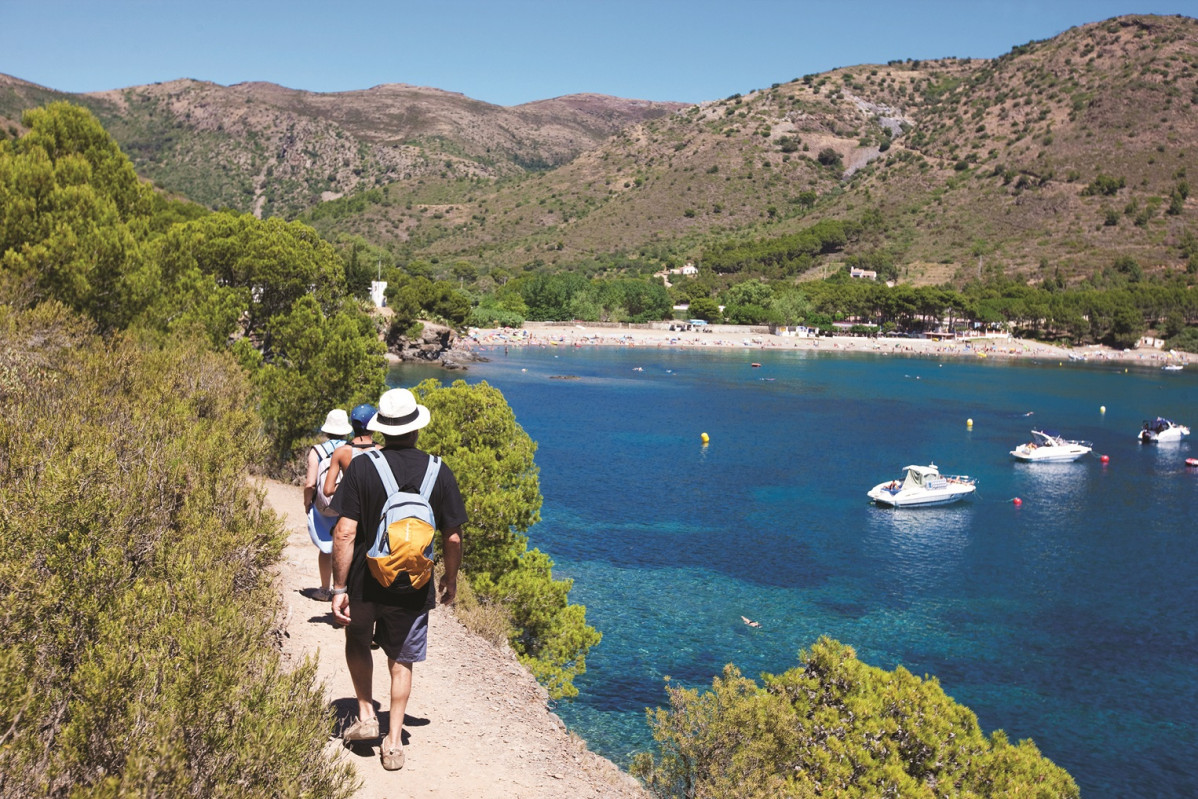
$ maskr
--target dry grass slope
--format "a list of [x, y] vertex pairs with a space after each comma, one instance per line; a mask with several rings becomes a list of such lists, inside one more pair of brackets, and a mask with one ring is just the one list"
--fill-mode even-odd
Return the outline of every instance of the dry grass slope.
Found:
[[[714, 241], [778, 236], [796, 232], [823, 218], [858, 218], [868, 210], [880, 212], [885, 228], [856, 246], [856, 252], [882, 251], [913, 282], [967, 279], [982, 270], [1037, 280], [1052, 274], [1075, 280], [1130, 255], [1148, 272], [1179, 267], [1181, 237], [1197, 228], [1187, 172], [1198, 150], [1198, 21], [1184, 17], [1128, 16], [1076, 27], [1052, 39], [1020, 45], [994, 60], [944, 59], [847, 67], [692, 106], [582, 94], [504, 108], [435, 89], [391, 84], [356, 92], [314, 94], [256, 82], [224, 87], [193, 81], [177, 81], [74, 98], [93, 107], [145, 176], [205, 204], [304, 218], [327, 235], [352, 234], [389, 248], [400, 257], [470, 261], [480, 268], [568, 268], [602, 256], [655, 263], [696, 257]], [[44, 101], [48, 90], [5, 78], [0, 115], [15, 120], [21, 107]], [[1100, 177], [1123, 183], [1111, 193], [1086, 191]]]

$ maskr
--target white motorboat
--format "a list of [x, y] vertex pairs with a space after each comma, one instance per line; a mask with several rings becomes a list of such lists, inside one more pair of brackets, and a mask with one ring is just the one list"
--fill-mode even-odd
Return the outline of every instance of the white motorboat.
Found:
[[1170, 363], [1163, 366], [1162, 369], [1164, 371], [1168, 371], [1172, 372], [1177, 371], [1181, 371], [1185, 368], [1183, 364], [1174, 363]]
[[1090, 442], [1063, 439], [1057, 432], [1032, 429], [1032, 441], [1018, 445], [1010, 454], [1018, 460], [1028, 462], [1065, 462], [1074, 461], [1091, 452], [1093, 447]]
[[976, 490], [976, 480], [965, 475], [942, 475], [934, 463], [927, 466], [911, 465], [905, 467], [904, 478], [879, 484], [868, 492], [868, 497], [880, 506], [893, 507], [913, 507], [949, 504], [962, 500]]
[[1138, 437], [1141, 443], [1161, 443], [1178, 442], [1190, 434], [1190, 429], [1186, 426], [1158, 416], [1155, 420], [1144, 422]]

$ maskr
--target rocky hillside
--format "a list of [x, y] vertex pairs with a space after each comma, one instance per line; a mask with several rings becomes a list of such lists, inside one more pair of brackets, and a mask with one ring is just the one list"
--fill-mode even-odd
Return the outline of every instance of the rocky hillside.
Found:
[[383, 85], [362, 91], [318, 94], [265, 83], [243, 83], [228, 87], [188, 79], [85, 95], [68, 95], [0, 74], [0, 123], [17, 132], [21, 110], [61, 98], [90, 107], [131, 157], [140, 173], [160, 186], [211, 207], [229, 207], [262, 215], [291, 216], [316, 204], [352, 192], [396, 182], [500, 178], [561, 165], [630, 124], [667, 114], [682, 104], [632, 100], [589, 94], [574, 95], [509, 107], [496, 106], [450, 92], [401, 84]]
[[1181, 263], [1178, 244], [1195, 225], [1198, 204], [1188, 194], [1198, 157], [1198, 21], [1186, 18], [1128, 17], [1073, 29], [1052, 40], [1021, 45], [997, 60], [908, 61], [840, 69], [709, 103], [631, 127], [560, 168], [486, 190], [467, 184], [450, 203], [419, 187], [391, 186], [389, 201], [344, 218], [342, 226], [371, 237], [385, 236], [389, 227], [414, 244], [413, 249], [446, 258], [466, 257], [510, 266], [531, 261], [570, 263], [612, 251], [630, 256], [696, 257], [716, 238], [783, 236], [823, 218], [875, 215], [882, 232], [858, 244], [856, 249], [904, 264], [906, 277], [918, 283], [962, 278], [992, 267], [1037, 278], [1045, 268], [1069, 278], [1109, 265], [1118, 255], [1130, 255], [1149, 268]]
[[[303, 218], [331, 237], [347, 233], [388, 248], [399, 258], [421, 257], [442, 265], [465, 259], [485, 275], [492, 268], [577, 268], [598, 262], [653, 264], [699, 258], [716, 242], [787, 235], [825, 218], [868, 219], [869, 235], [851, 244], [845, 254], [901, 266], [900, 275], [915, 284], [963, 279], [989, 272], [1068, 281], [1104, 268], [1121, 255], [1132, 257], [1148, 271], [1177, 267], [1198, 223], [1198, 198], [1189, 197], [1198, 162], [1198, 21], [1184, 17], [1128, 16], [1074, 28], [1050, 40], [1022, 44], [994, 60], [948, 59], [851, 66], [692, 106], [577, 95], [505, 109], [437, 90], [399, 86], [321, 96], [258, 83], [224, 87], [185, 81], [74, 98], [94, 108], [146, 177], [200, 202]], [[0, 93], [0, 114], [13, 119], [21, 106], [44, 102], [48, 91], [10, 80]]]

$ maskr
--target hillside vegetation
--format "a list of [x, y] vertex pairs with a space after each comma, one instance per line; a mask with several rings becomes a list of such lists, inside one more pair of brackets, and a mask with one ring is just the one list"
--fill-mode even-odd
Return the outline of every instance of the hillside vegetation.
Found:
[[[697, 260], [716, 242], [787, 235], [826, 218], [852, 219], [867, 211], [879, 213], [885, 227], [846, 253], [894, 267], [900, 279], [917, 284], [961, 282], [988, 272], [1035, 282], [1059, 273], [1068, 282], [1090, 275], [1126, 255], [1151, 272], [1181, 263], [1178, 241], [1195, 226], [1196, 202], [1187, 195], [1198, 141], [1198, 21], [1183, 17], [1129, 16], [1074, 28], [1052, 39], [1020, 45], [996, 60], [943, 59], [854, 66], [801, 77], [784, 76], [770, 87], [690, 107], [579, 94], [506, 109], [433, 89], [394, 85], [357, 92], [313, 94], [255, 82], [226, 87], [186, 80], [69, 98], [91, 107], [147, 178], [208, 206], [303, 218], [328, 237], [351, 236], [383, 248], [400, 262], [416, 257], [444, 265], [464, 259], [485, 276], [491, 269], [585, 269], [596, 262], [638, 267]], [[10, 78], [0, 96], [0, 115], [14, 120], [21, 109], [44, 103], [54, 93]]]
[[1049, 41], [1026, 44], [993, 61], [947, 59], [845, 68], [713, 102], [630, 128], [557, 170], [492, 187], [460, 182], [434, 194], [429, 186], [394, 186], [377, 202], [331, 226], [378, 240], [390, 230], [412, 253], [512, 267], [535, 263], [564, 266], [614, 252], [632, 259], [699, 262], [715, 241], [787, 235], [825, 218], [858, 218], [867, 211], [879, 213], [884, 229], [856, 250], [900, 267], [900, 279], [918, 283], [959, 282], [988, 270], [1035, 281], [1060, 268], [1068, 280], [1091, 274], [1125, 254], [1155, 270], [1182, 262], [1176, 245], [1198, 210], [1187, 191], [1198, 143], [1198, 23], [1191, 19], [1131, 17], [1077, 28]]
[[118, 141], [142, 175], [158, 185], [210, 207], [286, 217], [342, 194], [403, 181], [444, 181], [465, 177], [496, 178], [560, 165], [630, 123], [661, 115], [680, 105], [590, 95], [573, 95], [506, 108], [435, 89], [395, 84], [352, 92], [317, 94], [254, 81], [229, 87], [193, 80], [181, 80], [84, 95], [67, 95], [0, 75], [0, 119], [16, 132], [21, 111], [56, 100], [68, 100], [88, 107]]

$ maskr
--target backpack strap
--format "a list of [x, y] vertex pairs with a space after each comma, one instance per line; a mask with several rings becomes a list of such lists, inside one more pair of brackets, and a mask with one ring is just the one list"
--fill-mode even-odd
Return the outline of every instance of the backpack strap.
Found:
[[377, 471], [385, 489], [387, 498], [400, 491], [396, 482], [393, 471], [383, 455], [381, 450], [372, 450], [364, 453], [369, 458]]
[[441, 459], [437, 456], [430, 456], [430, 460], [419, 492], [426, 501], [431, 501], [431, 493], [438, 477], [441, 464]]
[[346, 442], [339, 439], [331, 439], [315, 446], [318, 457], [318, 463], [330, 457], [333, 451]]

